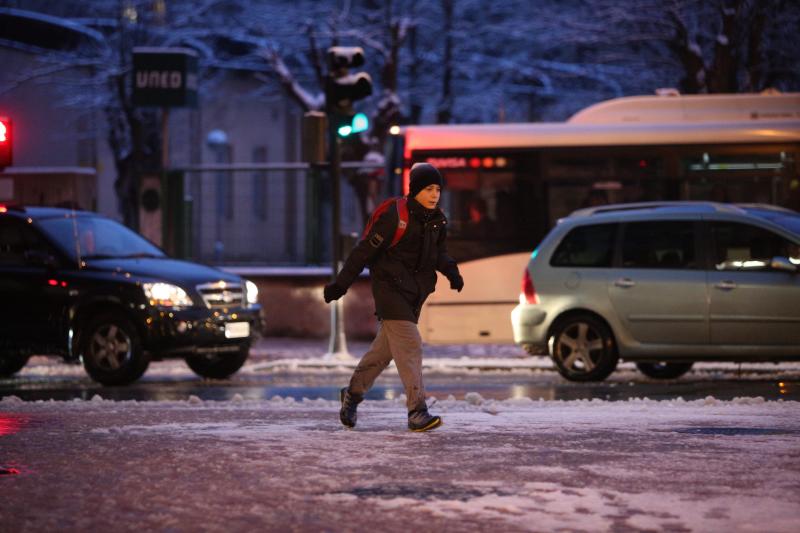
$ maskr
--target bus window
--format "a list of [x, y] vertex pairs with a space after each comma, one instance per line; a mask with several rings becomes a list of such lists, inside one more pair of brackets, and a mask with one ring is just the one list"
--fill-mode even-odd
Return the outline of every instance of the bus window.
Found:
[[536, 207], [541, 201], [531, 193], [535, 181], [530, 171], [534, 157], [521, 158], [511, 154], [494, 154], [468, 158], [461, 157], [456, 154], [437, 154], [437, 156], [421, 159], [436, 165], [442, 173], [446, 183], [440, 204], [448, 218], [448, 251], [456, 260], [465, 261], [491, 256], [531, 250], [544, 233], [543, 224], [537, 224], [536, 215], [542, 211]]
[[684, 199], [690, 200], [744, 203], [771, 203], [797, 209], [798, 205], [790, 205], [791, 187], [796, 158], [793, 152], [754, 153], [746, 154], [727, 154], [709, 150], [686, 157], [682, 161], [685, 178], [684, 185]]
[[663, 158], [648, 155], [639, 157], [626, 156], [622, 157], [587, 155], [572, 149], [574, 156], [555, 151], [544, 156], [544, 173], [547, 179], [548, 221], [551, 227], [561, 218], [578, 209], [600, 205], [619, 203], [678, 199], [677, 181], [665, 179]]

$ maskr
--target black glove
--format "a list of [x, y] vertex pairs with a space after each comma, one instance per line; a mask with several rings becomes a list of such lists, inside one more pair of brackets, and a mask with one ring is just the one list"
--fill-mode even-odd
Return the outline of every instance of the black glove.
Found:
[[336, 300], [343, 296], [347, 291], [339, 286], [336, 282], [333, 282], [324, 286], [324, 299], [326, 303]]
[[464, 288], [464, 282], [462, 277], [460, 274], [456, 274], [450, 278], [450, 288], [459, 292]]

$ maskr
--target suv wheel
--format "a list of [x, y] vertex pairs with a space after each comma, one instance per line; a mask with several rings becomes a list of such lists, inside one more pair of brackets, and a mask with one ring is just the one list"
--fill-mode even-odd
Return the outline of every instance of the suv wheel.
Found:
[[638, 370], [647, 376], [656, 379], [671, 379], [679, 377], [688, 372], [692, 367], [694, 363], [677, 363], [659, 362], [651, 363], [644, 362], [635, 364]]
[[550, 340], [550, 353], [557, 367], [559, 373], [565, 378], [572, 381], [602, 381], [615, 370], [619, 358], [611, 331], [604, 323], [590, 315], [579, 314], [567, 317], [558, 321], [554, 326]]
[[22, 369], [27, 364], [30, 354], [12, 351], [0, 353], [0, 377], [10, 377]]
[[87, 322], [81, 336], [81, 354], [85, 370], [91, 378], [105, 385], [124, 385], [135, 381], [143, 375], [149, 364], [149, 358], [144, 354], [139, 336], [133, 324], [125, 317], [115, 312], [94, 317]]
[[238, 352], [224, 353], [196, 354], [186, 357], [186, 364], [198, 375], [205, 378], [220, 379], [224, 379], [235, 373], [243, 366], [249, 355], [249, 344], [246, 343], [240, 346]]

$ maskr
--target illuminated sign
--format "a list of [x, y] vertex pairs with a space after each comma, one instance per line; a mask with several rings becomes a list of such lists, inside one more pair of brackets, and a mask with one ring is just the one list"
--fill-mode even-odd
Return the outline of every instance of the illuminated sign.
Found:
[[509, 166], [509, 161], [505, 157], [499, 156], [467, 157], [454, 156], [450, 157], [429, 157], [424, 160], [440, 169], [481, 168], [487, 169], [496, 168], [504, 168]]

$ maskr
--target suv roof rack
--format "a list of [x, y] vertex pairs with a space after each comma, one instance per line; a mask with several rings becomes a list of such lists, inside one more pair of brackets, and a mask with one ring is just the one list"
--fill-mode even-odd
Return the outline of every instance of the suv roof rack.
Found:
[[[741, 212], [741, 205], [706, 201], [663, 201], [661, 202], [643, 202], [612, 204], [579, 209], [568, 215], [571, 217], [578, 217], [617, 212], [648, 209], [679, 208], [703, 208], [710, 211], [718, 211]], [[755, 207], [767, 204], [749, 204], [748, 207]]]

